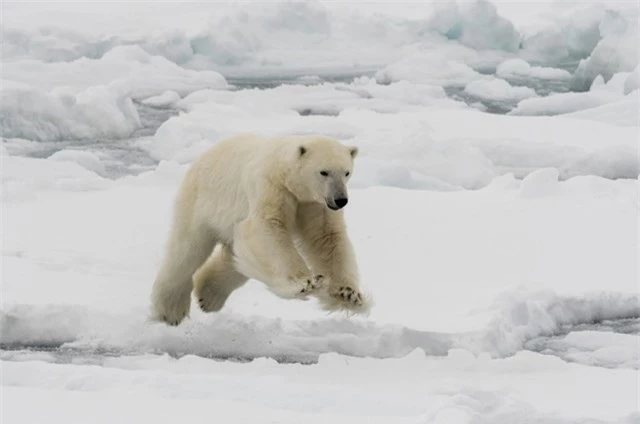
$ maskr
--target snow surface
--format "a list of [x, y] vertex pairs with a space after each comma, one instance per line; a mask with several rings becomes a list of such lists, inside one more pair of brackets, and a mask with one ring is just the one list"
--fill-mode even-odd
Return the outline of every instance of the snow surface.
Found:
[[103, 86], [93, 87], [75, 94], [62, 89], [54, 92], [44, 92], [25, 85], [4, 81], [0, 93], [0, 123], [3, 129], [3, 136], [7, 137], [43, 141], [96, 138], [128, 138], [140, 125], [140, 120], [131, 98], [116, 95]]
[[464, 91], [473, 96], [485, 99], [508, 101], [516, 101], [537, 96], [535, 90], [527, 87], [514, 87], [505, 80], [496, 78], [492, 80], [480, 80], [474, 81], [466, 85]]
[[[260, 412], [276, 420], [313, 419], [405, 420], [431, 423], [450, 415], [502, 423], [523, 416], [554, 422], [578, 422], [586, 418], [612, 422], [629, 416], [635, 411], [637, 354], [628, 342], [616, 342], [618, 354], [601, 352], [602, 340], [567, 335], [561, 342], [576, 349], [584, 346], [608, 366], [625, 365], [612, 374], [521, 350], [526, 340], [557, 333], [565, 325], [638, 316], [637, 275], [637, 214], [637, 182], [580, 177], [554, 185], [553, 179], [500, 180], [478, 192], [439, 193], [382, 188], [354, 190], [347, 216], [367, 287], [375, 294], [376, 306], [370, 318], [325, 317], [311, 302], [288, 302], [275, 298], [255, 281], [233, 295], [225, 313], [206, 316], [194, 308], [184, 327], [172, 328], [146, 323], [148, 290], [159, 261], [172, 196], [182, 168], [160, 168], [156, 172], [114, 182], [102, 190], [79, 193], [44, 188], [34, 199], [17, 199], [4, 202], [3, 249], [3, 311], [0, 323], [3, 364], [4, 417], [10, 422], [42, 419], [43, 410], [65, 422], [83, 414], [65, 405], [85, 399], [86, 415], [103, 403], [131, 405], [115, 391], [119, 386], [152, 402], [162, 401], [164, 411], [180, 411], [184, 402], [196, 407], [214, 397], [237, 422]], [[250, 358], [267, 356], [282, 362], [317, 363], [310, 368], [259, 359], [248, 365], [220, 363], [203, 358]], [[16, 409], [25, 395], [58, 399], [29, 412]], [[392, 204], [403, 203], [401, 223], [384, 218], [387, 211], [377, 207], [381, 198]], [[32, 353], [27, 347], [61, 347], [57, 353]], [[403, 396], [389, 396], [389, 384], [398, 384]], [[549, 385], [563, 396], [549, 396]], [[146, 407], [137, 401], [134, 412]], [[398, 249], [380, 249], [385, 243]]]
[[[148, 292], [160, 259], [173, 193], [185, 167], [164, 165], [153, 172], [112, 182], [87, 192], [72, 192], [64, 186], [40, 186], [32, 197], [10, 198], [3, 203], [3, 310], [0, 320], [5, 404], [21, 403], [24, 396], [51, 397], [60, 401], [41, 407], [61, 421], [74, 420], [79, 411], [62, 406], [87, 398], [85, 414], [105, 402], [128, 402], [114, 391], [118, 386], [164, 405], [160, 409], [181, 411], [183, 401], [196, 407], [213, 396], [238, 423], [252, 414], [265, 414], [278, 421], [299, 419], [400, 420], [430, 423], [451, 415], [497, 423], [534, 416], [535, 421], [564, 422], [613, 422], [632, 417], [637, 400], [638, 350], [622, 339], [606, 350], [601, 338], [566, 336], [560, 342], [571, 364], [545, 354], [522, 351], [528, 340], [561, 334], [563, 328], [585, 323], [638, 317], [637, 180], [615, 181], [594, 177], [577, 177], [558, 183], [557, 174], [530, 176], [520, 182], [506, 175], [481, 191], [438, 192], [378, 187], [352, 190], [348, 222], [362, 268], [364, 286], [374, 294], [375, 306], [370, 317], [327, 317], [312, 302], [288, 302], [274, 297], [256, 281], [233, 294], [224, 312], [209, 316], [192, 307], [191, 318], [178, 329], [147, 323]], [[42, 410], [23, 412], [11, 405], [3, 413], [8, 422], [42, 419]], [[402, 204], [402, 221], [386, 220], [387, 209], [379, 207], [381, 198], [389, 204]], [[204, 358], [263, 359], [243, 367]], [[602, 364], [615, 370], [615, 374], [581, 364]], [[389, 385], [398, 385], [397, 396], [389, 395]], [[563, 396], [550, 396], [549, 385]], [[48, 181], [68, 178], [51, 174]], [[129, 408], [144, 409], [145, 401]], [[288, 363], [316, 364], [309, 368]]]
[[[246, 121], [251, 119], [252, 131], [271, 134], [290, 132], [302, 133], [321, 132], [346, 140], [362, 148], [360, 171], [352, 179], [354, 186], [389, 185], [414, 188], [421, 187], [479, 188], [487, 185], [493, 178], [507, 171], [523, 177], [533, 169], [552, 166], [559, 169], [563, 180], [569, 176], [591, 174], [615, 178], [636, 178], [640, 170], [640, 160], [637, 155], [637, 127], [622, 128], [610, 124], [538, 117], [510, 117], [482, 114], [475, 110], [454, 105], [435, 91], [436, 97], [426, 100], [432, 90], [424, 89], [424, 106], [398, 102], [382, 95], [397, 91], [393, 86], [371, 86], [355, 83], [350, 85], [286, 86], [264, 90], [195, 92], [178, 103], [189, 112], [167, 120], [158, 130], [154, 142], [145, 146], [155, 158], [186, 163], [220, 138], [246, 130]], [[300, 110], [315, 110], [318, 115], [302, 116]], [[610, 133], [612, 137], [603, 142], [601, 133]], [[604, 92], [603, 96], [619, 96]]]
[[179, 94], [174, 91], [169, 90], [157, 96], [150, 97], [142, 101], [143, 104], [148, 105], [154, 107], [161, 108], [174, 107], [181, 99]]
[[[640, 131], [636, 1], [552, 1], [346, 2], [274, 1], [256, 3], [94, 2], [3, 3], [0, 129], [2, 280], [0, 303], [0, 419], [1, 423], [168, 422], [208, 419], [221, 422], [475, 424], [547, 423], [640, 423], [638, 373], [640, 369], [639, 222]], [[366, 290], [375, 304], [369, 316], [326, 315], [315, 302], [279, 300], [255, 280], [234, 293], [221, 313], [205, 314], [193, 305], [189, 319], [176, 328], [148, 322], [149, 293], [163, 253], [175, 191], [192, 159], [224, 137], [246, 131], [268, 134], [323, 133], [360, 147], [345, 214]]]
[[638, 41], [639, 29], [637, 11], [633, 19], [625, 19], [624, 15], [613, 11], [607, 11], [599, 25], [600, 39], [588, 58], [581, 60], [575, 74], [574, 86], [583, 87], [599, 75], [609, 78], [617, 73], [632, 71], [638, 64]]
[[496, 74], [500, 77], [504, 78], [513, 77], [525, 77], [543, 79], [557, 79], [562, 80], [571, 78], [571, 73], [563, 69], [552, 68], [537, 66], [532, 66], [522, 59], [509, 59], [499, 64], [496, 70]]
[[574, 93], [576, 92], [555, 94], [546, 97], [525, 99], [519, 103], [516, 108], [509, 112], [509, 114], [516, 115], [554, 115], [563, 114], [580, 111], [613, 103], [616, 101], [621, 100], [621, 96], [614, 93], [599, 91], [592, 91], [583, 93]]
[[66, 150], [59, 150], [48, 158], [51, 160], [76, 163], [83, 167], [100, 175], [104, 175], [106, 172], [105, 166], [97, 155], [89, 151], [75, 150], [68, 149]]

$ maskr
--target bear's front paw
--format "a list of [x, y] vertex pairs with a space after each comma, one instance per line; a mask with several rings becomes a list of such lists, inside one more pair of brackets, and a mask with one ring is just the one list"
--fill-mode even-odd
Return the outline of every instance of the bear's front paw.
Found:
[[371, 307], [371, 300], [370, 296], [364, 293], [357, 286], [348, 284], [339, 284], [329, 285], [327, 290], [321, 290], [316, 293], [322, 309], [332, 312], [336, 312], [341, 311], [350, 314], [368, 314]]
[[316, 275], [312, 278], [308, 279], [306, 279], [306, 286], [301, 289], [300, 294], [305, 296], [315, 291], [322, 286], [322, 285], [324, 281], [324, 276], [322, 275]]
[[286, 280], [277, 281], [269, 285], [270, 290], [280, 297], [287, 299], [299, 299], [306, 300], [309, 294], [314, 293], [321, 286], [325, 278], [321, 275], [311, 276], [291, 276], [285, 279]]
[[302, 299], [307, 299], [307, 296], [315, 292], [317, 289], [321, 287], [324, 281], [324, 275], [314, 275], [316, 276], [297, 277], [293, 277], [289, 278], [291, 290], [293, 290], [292, 297]]
[[331, 291], [330, 294], [331, 296], [340, 301], [349, 303], [355, 306], [359, 307], [363, 305], [363, 295], [359, 292], [353, 288], [348, 286], [339, 286]]

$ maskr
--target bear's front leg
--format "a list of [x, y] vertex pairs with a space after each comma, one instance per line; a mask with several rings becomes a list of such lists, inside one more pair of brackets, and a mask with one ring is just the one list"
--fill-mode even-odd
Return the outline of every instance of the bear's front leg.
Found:
[[324, 205], [306, 204], [298, 209], [296, 218], [297, 232], [303, 254], [315, 272], [324, 275], [326, 279], [323, 289], [315, 293], [324, 309], [332, 311], [343, 310], [356, 313], [367, 313], [370, 308], [370, 299], [362, 292], [359, 282], [358, 269], [355, 254], [347, 233], [342, 211], [329, 211]]
[[251, 215], [237, 226], [234, 239], [234, 248], [236, 268], [243, 274], [261, 281], [267, 285], [271, 291], [280, 297], [288, 299], [297, 298], [304, 298], [319, 288], [325, 278], [320, 274], [313, 274], [295, 247], [292, 237], [292, 233], [295, 217], [293, 210], [287, 207], [286, 202], [280, 202], [276, 205], [269, 203], [263, 204], [257, 208], [257, 213]]

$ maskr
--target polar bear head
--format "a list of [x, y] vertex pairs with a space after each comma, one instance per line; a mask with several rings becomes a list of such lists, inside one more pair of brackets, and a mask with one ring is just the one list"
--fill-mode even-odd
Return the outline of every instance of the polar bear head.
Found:
[[353, 146], [347, 146], [332, 138], [320, 136], [310, 136], [299, 140], [295, 154], [296, 158], [295, 163], [289, 171], [288, 185], [299, 201], [324, 203], [330, 209], [335, 211], [344, 207], [348, 202], [348, 195], [347, 184], [353, 173], [354, 160], [358, 153], [358, 148]]

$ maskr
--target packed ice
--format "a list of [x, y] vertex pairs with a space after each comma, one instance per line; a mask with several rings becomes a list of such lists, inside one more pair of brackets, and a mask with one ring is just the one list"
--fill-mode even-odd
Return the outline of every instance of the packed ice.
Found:
[[504, 78], [513, 77], [563, 80], [571, 78], [571, 74], [568, 70], [538, 66], [532, 66], [524, 60], [519, 58], [517, 59], [509, 59], [499, 64], [496, 70], [497, 76]]
[[536, 91], [528, 87], [514, 87], [506, 81], [502, 79], [497, 78], [490, 80], [476, 80], [466, 85], [464, 90], [470, 95], [485, 99], [508, 101], [517, 101], [537, 96]]
[[[637, 2], [614, 0], [515, 2], [504, 0], [375, 3], [278, 0], [266, 2], [171, 3], [61, 2], [3, 4], [0, 98], [2, 221], [2, 303], [0, 307], [1, 421], [6, 424], [29, 422], [113, 422], [118, 420], [168, 422], [209, 419], [222, 422], [335, 423], [541, 423], [638, 424], [640, 356], [639, 233], [640, 126], [639, 9]], [[248, 131], [268, 135], [322, 133], [359, 147], [345, 215], [365, 288], [375, 301], [369, 316], [327, 315], [315, 301], [282, 300], [253, 279], [233, 294], [222, 312], [206, 314], [194, 302], [187, 320], [176, 328], [149, 321], [149, 295], [166, 243], [176, 189], [193, 160], [224, 137]]]

